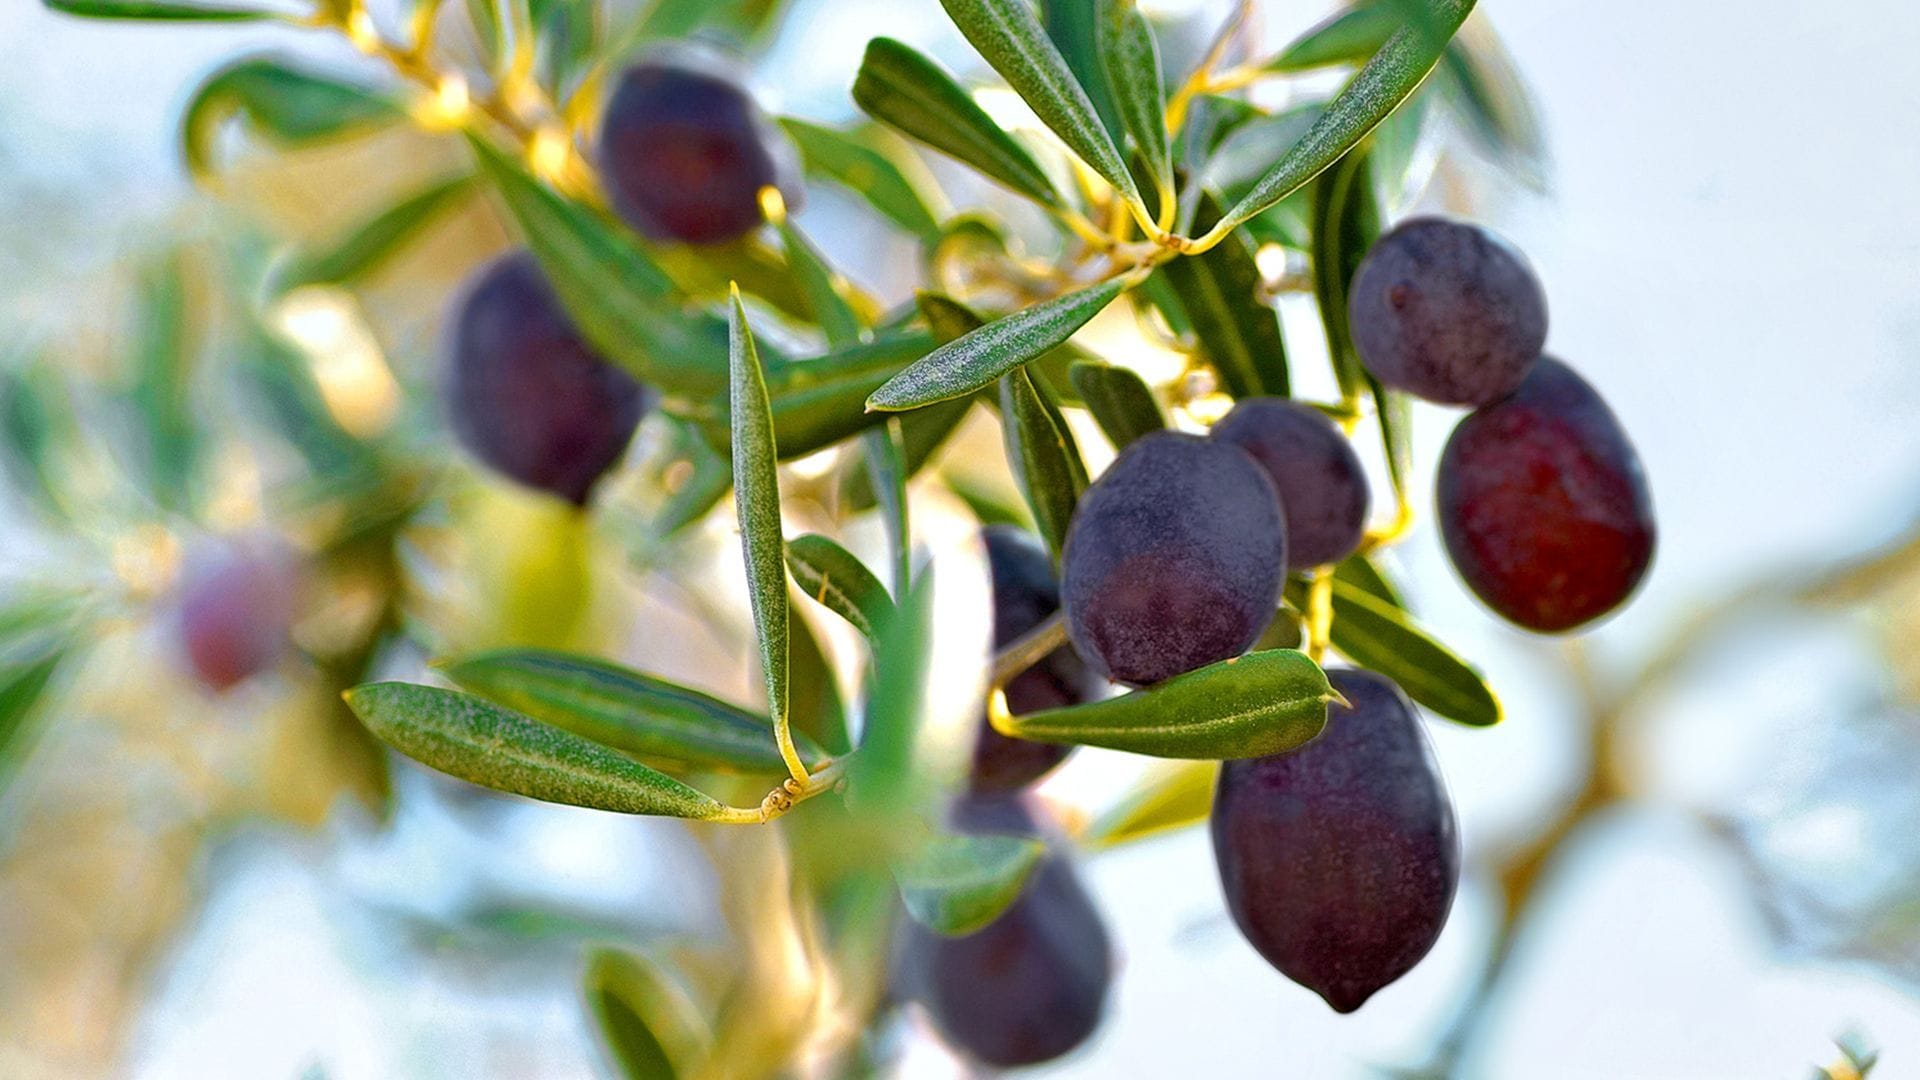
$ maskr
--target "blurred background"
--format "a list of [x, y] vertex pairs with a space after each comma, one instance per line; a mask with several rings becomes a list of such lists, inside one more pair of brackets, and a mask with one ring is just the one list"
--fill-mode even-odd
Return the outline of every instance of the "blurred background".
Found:
[[[0, 1077], [568, 1077], [611, 1075], [578, 1002], [584, 941], [672, 941], [709, 958], [727, 923], [707, 854], [683, 826], [495, 798], [390, 758], [367, 741], [335, 696], [366, 667], [409, 675], [446, 650], [522, 640], [600, 649], [744, 701], [757, 692], [732, 521], [711, 519], [669, 545], [634, 541], [664, 498], [671, 435], [648, 424], [590, 523], [503, 488], [457, 460], [431, 394], [445, 297], [511, 234], [483, 199], [452, 198], [433, 234], [394, 253], [350, 289], [306, 287], [255, 302], [287, 257], [461, 162], [458, 146], [400, 126], [290, 151], [207, 143], [220, 160], [196, 181], [181, 153], [182, 107], [205, 74], [238, 55], [272, 49], [353, 71], [368, 63], [337, 38], [286, 28], [79, 22], [19, 0], [0, 6], [0, 337], [10, 424], [45, 433], [0, 510], [0, 607], [90, 627], [84, 656], [36, 634], [7, 640], [49, 684], [30, 716], [0, 713]], [[1683, 0], [1644, 6], [1484, 0], [1479, 13], [1530, 88], [1542, 152], [1516, 167], [1445, 131], [1423, 141], [1433, 174], [1408, 207], [1469, 213], [1512, 238], [1538, 267], [1554, 303], [1550, 349], [1578, 365], [1612, 404], [1643, 453], [1662, 523], [1658, 563], [1632, 607], [1579, 641], [1531, 639], [1498, 623], [1458, 585], [1427, 517], [1392, 557], [1413, 606], [1500, 690], [1509, 719], [1490, 731], [1430, 725], [1461, 820], [1470, 868], [1451, 922], [1432, 958], [1356, 1016], [1340, 1017], [1266, 967], [1226, 920], [1204, 830], [1188, 829], [1099, 854], [1085, 864], [1122, 956], [1111, 1016], [1092, 1046], [1038, 1074], [1069, 1076], [1805, 1077], [1842, 1059], [1842, 1044], [1880, 1051], [1879, 1077], [1920, 1077], [1920, 670], [1906, 641], [1920, 617], [1920, 143], [1909, 136], [1920, 95], [1920, 9], [1901, 3]], [[189, 678], [169, 619], [196, 559], [236, 538], [306, 553], [312, 602], [293, 630], [307, 657], [217, 696]], [[854, 117], [846, 90], [868, 37], [888, 33], [976, 76], [983, 68], [931, 0], [795, 0], [761, 45], [751, 84], [770, 111], [835, 124]], [[890, 303], [909, 297], [915, 254], [822, 190], [800, 219], [848, 275]], [[1085, 751], [1042, 790], [1070, 815], [1097, 815], [1135, 776], [1133, 763]], [[933, 557], [979, 566], [962, 503], [916, 489]], [[274, 439], [272, 411], [315, 391], [343, 438], [331, 450]], [[1142, 3], [1191, 58], [1226, 15], [1225, 4]], [[1268, 53], [1326, 15], [1327, 4], [1261, 3], [1248, 53]], [[929, 1037], [906, 1031], [900, 1076], [965, 1075]], [[1435, 408], [1415, 414], [1420, 491], [1453, 419]], [[178, 364], [230, 364], [239, 377], [170, 398], [166, 372]], [[152, 510], [191, 484], [192, 516]]]

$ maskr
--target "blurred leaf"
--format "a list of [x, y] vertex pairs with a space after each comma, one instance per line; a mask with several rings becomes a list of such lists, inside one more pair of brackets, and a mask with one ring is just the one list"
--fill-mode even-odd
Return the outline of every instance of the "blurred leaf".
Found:
[[[750, 43], [769, 31], [785, 7], [783, 0], [655, 0], [632, 34], [632, 44], [645, 40], [683, 38], [706, 26], [721, 30], [741, 43]], [[625, 48], [616, 51], [616, 55], [624, 54]]]
[[894, 873], [906, 908], [916, 921], [946, 937], [973, 934], [993, 922], [1015, 901], [1045, 853], [1045, 844], [1033, 838], [1001, 835], [941, 835], [914, 856], [896, 863]]
[[853, 99], [867, 114], [906, 135], [955, 158], [1014, 191], [1048, 206], [1060, 206], [1060, 199], [1041, 167], [1013, 137], [997, 125], [942, 68], [912, 48], [890, 38], [878, 37], [870, 41], [852, 89]]
[[815, 322], [820, 328], [830, 348], [838, 349], [858, 345], [864, 330], [862, 321], [841, 290], [841, 284], [818, 250], [786, 219], [777, 226], [783, 242], [789, 271], [797, 280]]
[[981, 525], [1007, 524], [1033, 532], [1036, 528], [1029, 511], [1022, 501], [1004, 497], [1000, 487], [985, 484], [972, 477], [962, 474], [948, 474], [943, 477], [952, 493], [966, 504]]
[[675, 300], [673, 283], [625, 228], [553, 192], [483, 140], [470, 139], [477, 162], [512, 212], [553, 287], [588, 341], [607, 358], [627, 368], [641, 380], [668, 393], [703, 396], [718, 393], [725, 386], [721, 321], [705, 315], [688, 316]]
[[[535, 719], [639, 758], [660, 758], [705, 767], [754, 772], [780, 772], [785, 769], [766, 718], [698, 691], [603, 660], [542, 649], [509, 649], [477, 654], [442, 665], [443, 673], [463, 689]], [[813, 763], [827, 755], [796, 738], [802, 757]]]
[[880, 580], [855, 556], [833, 540], [816, 534], [805, 534], [787, 543], [787, 565], [795, 581], [808, 596], [838, 615], [870, 640], [876, 640], [879, 630], [893, 614], [894, 604]]
[[136, 419], [141, 446], [135, 460], [150, 495], [159, 506], [178, 513], [187, 510], [192, 502], [201, 452], [199, 420], [190, 398], [194, 360], [182, 256], [173, 252], [143, 270], [139, 284], [129, 401]]
[[911, 538], [908, 499], [906, 487], [907, 473], [902, 432], [898, 416], [888, 416], [882, 423], [868, 429], [862, 435], [862, 450], [870, 488], [875, 494], [876, 504], [880, 510], [892, 557], [894, 595], [903, 595], [911, 580]]
[[1038, 118], [1093, 171], [1107, 181], [1121, 196], [1138, 203], [1139, 195], [1130, 171], [1082, 85], [1047, 35], [1027, 0], [940, 0], [950, 18], [979, 53], [1031, 107]]
[[599, 744], [463, 693], [404, 683], [387, 682], [362, 685], [345, 693], [348, 704], [375, 735], [405, 755], [432, 768], [485, 787], [548, 802], [620, 812], [706, 820], [725, 815], [725, 807], [701, 792]]
[[1389, 0], [1356, 5], [1327, 19], [1287, 47], [1265, 66], [1267, 70], [1279, 72], [1299, 72], [1332, 65], [1358, 64], [1372, 57], [1404, 22], [1402, 4]]
[[299, 67], [293, 61], [270, 57], [252, 57], [232, 63], [205, 80], [193, 94], [182, 116], [182, 142], [188, 167], [197, 177], [211, 173], [213, 142], [221, 124], [235, 115], [244, 115], [248, 122], [279, 145], [293, 147], [402, 119], [406, 114], [395, 102], [378, 92]]
[[927, 245], [936, 242], [942, 234], [937, 214], [931, 209], [928, 199], [895, 161], [882, 151], [860, 140], [860, 136], [786, 117], [779, 122], [798, 147], [809, 175], [828, 177], [867, 201], [875, 210]]
[[1040, 303], [981, 327], [937, 349], [902, 371], [870, 396], [868, 408], [895, 412], [969, 394], [1062, 344], [1123, 292], [1128, 284], [1126, 278], [1116, 278]]
[[[843, 755], [851, 750], [844, 704], [832, 664], [808, 620], [796, 614], [790, 621], [789, 653], [790, 723], [796, 745], [817, 745], [831, 755]], [[802, 758], [813, 760], [803, 751]]]
[[594, 55], [600, 34], [598, 0], [526, 0], [538, 47], [538, 67], [545, 73], [544, 84], [557, 93], [570, 85], [573, 76]]
[[[901, 452], [905, 478], [909, 480], [921, 471], [966, 418], [974, 402], [972, 397], [962, 397], [894, 415], [901, 430]], [[839, 496], [848, 510], [858, 512], [873, 508], [876, 504], [873, 484], [863, 460], [862, 467], [847, 471]]]
[[1275, 649], [1216, 663], [1131, 693], [1086, 704], [1009, 717], [1005, 734], [1035, 742], [1096, 746], [1159, 757], [1220, 760], [1266, 756], [1299, 746], [1321, 732], [1332, 693], [1323, 670], [1301, 652]]
[[683, 1069], [691, 1076], [708, 1053], [712, 1037], [702, 1013], [678, 981], [646, 955], [602, 947], [590, 953], [582, 991], [602, 1039], [627, 1080], [674, 1080]]
[[749, 593], [767, 693], [768, 706], [776, 731], [788, 726], [788, 665], [789, 607], [774, 428], [763, 371], [738, 291], [731, 300], [729, 365], [732, 440], [731, 457], [735, 478], [735, 506], [740, 527]]
[[1431, 0], [1432, 27], [1410, 23], [1397, 30], [1329, 104], [1310, 130], [1281, 157], [1223, 219], [1229, 227], [1239, 225], [1305, 185], [1347, 153], [1419, 86], [1436, 64], [1449, 38], [1472, 10], [1476, 0]]
[[919, 759], [926, 699], [927, 674], [931, 668], [933, 574], [924, 572], [900, 600], [893, 615], [880, 628], [873, 651], [874, 661], [866, 696], [860, 746], [849, 762], [847, 807], [859, 817], [891, 831], [902, 823], [922, 817], [933, 794], [929, 772]]
[[54, 518], [63, 516], [61, 483], [57, 458], [80, 432], [68, 386], [51, 360], [38, 357], [21, 364], [0, 368], [0, 445], [4, 445], [4, 468], [11, 485]]
[[366, 220], [333, 245], [302, 254], [276, 275], [275, 290], [283, 292], [307, 285], [324, 283], [347, 284], [378, 268], [443, 214], [462, 203], [474, 190], [478, 178], [466, 173], [437, 181]]
[[1094, 362], [1077, 362], [1070, 367], [1070, 375], [1088, 408], [1116, 450], [1123, 449], [1141, 435], [1165, 428], [1165, 420], [1148, 386], [1140, 376], [1130, 369]]
[[32, 742], [28, 728], [35, 712], [58, 670], [69, 654], [64, 645], [36, 654], [0, 659], [0, 791], [4, 791], [7, 784], [16, 773]]
[[1367, 382], [1367, 374], [1355, 350], [1350, 332], [1348, 295], [1352, 278], [1379, 233], [1380, 219], [1372, 183], [1368, 149], [1363, 145], [1353, 149], [1319, 178], [1313, 190], [1312, 253], [1315, 293], [1328, 340], [1334, 373], [1344, 400], [1356, 400]]
[[669, 539], [689, 525], [702, 520], [732, 489], [731, 463], [725, 455], [718, 453], [705, 437], [691, 424], [675, 423], [675, 443], [691, 468], [683, 481], [660, 507], [650, 525], [650, 532], [657, 539]]
[[1095, 82], [1107, 90], [1126, 132], [1131, 137], [1150, 178], [1160, 190], [1173, 191], [1174, 167], [1166, 124], [1167, 99], [1158, 46], [1153, 32], [1135, 0], [1080, 0], [1077, 6], [1097, 10], [1098, 52], [1102, 70]]
[[1442, 56], [1436, 76], [1455, 112], [1463, 119], [1469, 132], [1492, 159], [1536, 189], [1544, 187], [1549, 156], [1544, 135], [1530, 95], [1513, 62], [1483, 18], [1467, 24]]
[[242, 332], [235, 369], [264, 406], [263, 412], [279, 434], [303, 457], [317, 480], [366, 480], [374, 467], [370, 460], [371, 448], [345, 429], [329, 408], [305, 355], [282, 341], [252, 318]]
[[[867, 412], [865, 402], [874, 391], [932, 348], [931, 338], [918, 332], [882, 337], [873, 342], [815, 358], [769, 363], [766, 371], [778, 450], [785, 461], [819, 450], [878, 423], [883, 417]], [[697, 422], [718, 441], [729, 438], [731, 406], [724, 396], [713, 396], [700, 403], [668, 403], [671, 414]]]
[[273, 11], [161, 2], [156, 0], [42, 0], [50, 10], [86, 18], [172, 21], [211, 21], [226, 22], [257, 21], [277, 17]]
[[1079, 496], [1089, 483], [1084, 462], [1063, 417], [1037, 388], [1025, 368], [1016, 368], [1000, 379], [1000, 403], [1007, 460], [1057, 566], [1064, 546], [1067, 530]]
[[1267, 118], [1267, 114], [1258, 107], [1237, 98], [1215, 94], [1197, 96], [1189, 108], [1187, 118], [1179, 135], [1182, 147], [1179, 159], [1196, 165], [1211, 159], [1222, 143], [1248, 123]]
[[480, 59], [490, 67], [502, 57], [505, 43], [502, 22], [497, 0], [465, 0], [465, 10], [474, 31], [481, 55]]
[[1177, 761], [1161, 765], [1138, 783], [1119, 803], [1096, 819], [1081, 839], [1089, 850], [1102, 850], [1204, 821], [1210, 815], [1219, 768], [1215, 761]]
[[[1221, 388], [1237, 399], [1264, 394], [1290, 396], [1288, 363], [1277, 312], [1261, 296], [1262, 279], [1252, 250], [1237, 232], [1201, 255], [1174, 259], [1160, 270], [1172, 287], [1202, 349], [1219, 375]], [[1210, 195], [1202, 195], [1196, 230], [1205, 230], [1217, 219], [1219, 208]]]
[[[1360, 667], [1375, 671], [1395, 681], [1413, 700], [1441, 717], [1472, 726], [1491, 726], [1503, 718], [1499, 702], [1477, 671], [1412, 621], [1403, 610], [1335, 576], [1333, 587], [1333, 624], [1330, 636], [1332, 645]], [[1307, 586], [1297, 580], [1287, 584], [1288, 600], [1296, 609], [1305, 610]]]

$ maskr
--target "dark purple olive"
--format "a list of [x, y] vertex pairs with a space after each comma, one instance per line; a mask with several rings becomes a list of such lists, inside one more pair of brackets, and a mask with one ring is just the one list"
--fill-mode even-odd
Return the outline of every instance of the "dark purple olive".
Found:
[[448, 412], [455, 434], [475, 457], [509, 478], [584, 506], [598, 480], [619, 461], [647, 406], [647, 393], [628, 373], [601, 358], [582, 338], [531, 254], [523, 251], [504, 256], [478, 273], [455, 307], [449, 336], [446, 391]]
[[[1049, 555], [1035, 535], [1011, 526], [990, 526], [982, 532], [992, 578], [995, 650], [1005, 648], [1052, 616], [1059, 607], [1059, 594]], [[982, 715], [974, 750], [969, 787], [975, 792], [1010, 792], [1031, 784], [1060, 763], [1071, 751], [1071, 747], [1010, 738], [995, 731]], [[1099, 696], [1105, 684], [1069, 646], [1061, 646], [1005, 686], [1009, 711], [1016, 715], [1077, 704]]]
[[1082, 496], [1070, 526], [1062, 558], [1062, 596], [1072, 642], [1080, 656], [1113, 681], [1147, 685], [1246, 652], [1275, 617], [1286, 564], [1286, 540], [1279, 499], [1266, 472], [1240, 448], [1182, 433], [1159, 430], [1136, 439]]
[[[1019, 898], [989, 926], [964, 937], [945, 937], [905, 919], [895, 963], [900, 996], [920, 1004], [939, 1033], [951, 1046], [980, 1063], [1002, 1068], [1036, 1064], [1060, 1058], [1085, 1042], [1101, 1024], [1112, 976], [1112, 951], [1103, 921], [1070, 862], [1058, 851], [1049, 851], [1034, 870]], [[1015, 797], [973, 797], [963, 800], [956, 811], [956, 827], [971, 834], [1033, 835], [1039, 832], [1033, 807]]]
[[287, 650], [298, 588], [297, 576], [287, 556], [261, 545], [239, 544], [198, 558], [188, 570], [178, 597], [177, 619], [181, 643], [190, 668], [202, 683], [218, 693], [274, 666]]
[[1349, 1013], [1411, 969], [1431, 950], [1447, 919], [1459, 879], [1460, 857], [1453, 810], [1414, 708], [1392, 681], [1368, 671], [1330, 670], [1330, 683], [1352, 706], [1330, 705], [1327, 726], [1320, 736], [1296, 750], [1270, 757], [1223, 762], [1210, 825], [1227, 906], [1243, 935], [1279, 972], [1319, 994], [1336, 1012]]
[[1309, 405], [1280, 398], [1263, 397], [1242, 401], [1211, 430], [1212, 438], [1243, 448], [1268, 472], [1278, 492], [1285, 521], [1289, 569], [1298, 571], [1341, 561], [1356, 551], [1364, 535], [1370, 498], [1364, 467], [1350, 442], [1332, 418]]
[[1408, 220], [1378, 239], [1355, 273], [1349, 299], [1350, 333], [1363, 364], [1383, 383], [1437, 403], [1475, 405], [1497, 400], [1517, 387], [1545, 346], [1548, 320], [1544, 291], [1524, 258], [1497, 236], [1476, 226], [1433, 218]]
[[691, 53], [677, 52], [642, 61], [623, 72], [609, 96], [600, 134], [600, 166], [616, 211], [636, 229], [652, 239], [702, 245], [724, 243], [750, 232], [764, 221], [759, 192], [769, 186], [780, 188], [790, 205], [800, 197], [778, 135], [746, 90], [721, 67]]
[[1612, 412], [1587, 382], [1558, 360], [1545, 356], [1514, 395], [1469, 414], [1455, 429], [1441, 457], [1437, 472], [1438, 518], [1449, 557], [1468, 586], [1497, 613], [1522, 627], [1541, 632], [1567, 631], [1607, 614], [1625, 601], [1644, 576], [1655, 550], [1657, 526], [1639, 457]]

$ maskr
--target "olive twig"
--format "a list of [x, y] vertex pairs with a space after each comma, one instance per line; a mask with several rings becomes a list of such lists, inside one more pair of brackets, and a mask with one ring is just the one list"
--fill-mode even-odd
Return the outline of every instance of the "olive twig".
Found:
[[1170, 98], [1166, 113], [1166, 126], [1170, 134], [1177, 134], [1183, 126], [1193, 99], [1213, 88], [1213, 71], [1225, 58], [1227, 51], [1243, 26], [1251, 19], [1253, 5], [1251, 0], [1240, 0], [1233, 13], [1223, 24], [1202, 61]]
[[994, 655], [989, 684], [994, 691], [998, 691], [1056, 649], [1068, 642], [1068, 630], [1064, 613], [1056, 612], [1031, 630]]

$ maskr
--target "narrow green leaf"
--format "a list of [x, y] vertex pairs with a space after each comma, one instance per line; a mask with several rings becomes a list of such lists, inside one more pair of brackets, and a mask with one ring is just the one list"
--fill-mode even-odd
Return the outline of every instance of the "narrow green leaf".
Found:
[[[1259, 395], [1290, 396], [1290, 380], [1286, 351], [1276, 311], [1260, 296], [1261, 276], [1252, 250], [1237, 232], [1201, 255], [1175, 259], [1160, 270], [1173, 289], [1201, 347], [1219, 375], [1222, 388], [1236, 399]], [[1197, 227], [1205, 229], [1217, 220], [1218, 208], [1210, 195], [1202, 197]]]
[[940, 0], [950, 18], [980, 54], [1032, 108], [1035, 114], [1090, 168], [1130, 202], [1139, 203], [1139, 193], [1119, 151], [1085, 91], [1044, 30], [1028, 0]]
[[1064, 420], [1035, 384], [1025, 368], [1017, 368], [1001, 378], [999, 396], [1007, 458], [1015, 478], [1056, 563], [1064, 547], [1067, 530], [1080, 494], [1089, 483], [1083, 459]]
[[[1473, 668], [1411, 620], [1403, 610], [1337, 577], [1333, 585], [1333, 624], [1330, 644], [1358, 666], [1373, 670], [1397, 682], [1412, 700], [1442, 717], [1471, 726], [1489, 726], [1499, 722], [1503, 713], [1496, 697]], [[1306, 598], [1303, 584], [1289, 581], [1289, 602], [1303, 608]]]
[[821, 254], [798, 230], [789, 219], [779, 225], [789, 271], [796, 278], [813, 317], [831, 348], [846, 348], [858, 344], [865, 329], [860, 318], [842, 291], [842, 285]]
[[934, 350], [880, 387], [868, 400], [870, 410], [899, 411], [969, 394], [1062, 344], [1128, 288], [1128, 279], [1115, 278], [1039, 304], [988, 324]]
[[1160, 757], [1216, 760], [1265, 756], [1303, 745], [1324, 727], [1331, 691], [1324, 672], [1302, 652], [1275, 649], [1213, 664], [1116, 698], [1011, 717], [1008, 733], [1028, 741], [1097, 746]]
[[1358, 64], [1372, 57], [1405, 22], [1402, 3], [1387, 0], [1357, 5], [1335, 15], [1307, 32], [1265, 65], [1267, 70], [1278, 72], [1296, 72], [1334, 65]]
[[686, 527], [704, 518], [732, 489], [731, 463], [727, 456], [718, 452], [707, 438], [692, 424], [676, 422], [674, 440], [682, 460], [691, 466], [691, 471], [656, 512], [648, 529], [654, 539], [669, 539]]
[[257, 21], [276, 17], [272, 11], [161, 2], [157, 0], [42, 0], [50, 10], [85, 18], [163, 21], [204, 21], [227, 22]]
[[1366, 555], [1356, 553], [1337, 565], [1335, 571], [1336, 579], [1393, 607], [1405, 610], [1406, 605], [1399, 591]]
[[496, 0], [465, 0], [465, 10], [479, 46], [482, 60], [490, 65], [504, 55], [504, 35], [500, 11]]
[[1411, 479], [1412, 461], [1411, 434], [1411, 403], [1409, 395], [1385, 386], [1369, 372], [1365, 377], [1367, 385], [1376, 402], [1376, 415], [1381, 434], [1390, 481], [1398, 497], [1404, 499], [1409, 498], [1408, 485]]
[[406, 244], [421, 235], [439, 216], [462, 203], [473, 192], [478, 178], [470, 174], [461, 174], [434, 183], [366, 220], [333, 245], [303, 254], [275, 276], [275, 289], [285, 292], [305, 285], [349, 283], [378, 268]]
[[1070, 377], [1093, 416], [1116, 450], [1123, 449], [1141, 435], [1165, 428], [1165, 419], [1150, 389], [1142, 378], [1130, 369], [1094, 362], [1077, 362], [1070, 367]]
[[[637, 757], [665, 759], [692, 765], [750, 772], [781, 772], [785, 768], [766, 718], [701, 692], [603, 660], [547, 650], [508, 649], [474, 655], [443, 665], [442, 673], [465, 690], [543, 722]], [[811, 764], [827, 756], [816, 746], [800, 745], [801, 756]]]
[[1315, 291], [1338, 386], [1345, 400], [1355, 400], [1366, 385], [1366, 372], [1353, 345], [1348, 319], [1348, 296], [1351, 280], [1379, 232], [1379, 212], [1371, 178], [1370, 156], [1366, 145], [1355, 148], [1319, 178], [1313, 189], [1312, 250]]
[[[789, 698], [790, 726], [797, 746], [817, 745], [836, 757], [851, 751], [845, 707], [833, 666], [808, 619], [797, 613], [790, 621], [789, 650]], [[801, 756], [812, 762], [804, 750]]]
[[1309, 132], [1283, 156], [1225, 216], [1216, 232], [1234, 228], [1304, 186], [1359, 142], [1418, 87], [1435, 66], [1448, 41], [1474, 7], [1476, 0], [1432, 0], [1432, 27], [1410, 23], [1397, 30], [1329, 104]]
[[526, 0], [537, 44], [536, 69], [541, 75], [541, 83], [552, 91], [563, 92], [572, 85], [574, 77], [594, 54], [601, 31], [598, 0]]
[[[921, 471], [958, 428], [972, 409], [974, 398], [963, 397], [896, 414], [901, 430], [901, 448], [905, 479], [911, 479]], [[843, 505], [852, 512], [860, 512], [877, 506], [873, 483], [863, 457], [859, 467], [846, 471], [840, 492]]]
[[[766, 374], [774, 420], [776, 444], [784, 461], [808, 454], [872, 427], [884, 418], [866, 411], [866, 399], [882, 385], [932, 349], [932, 339], [923, 333], [902, 333], [816, 358], [769, 363]], [[730, 439], [730, 405], [724, 394], [696, 402], [668, 402], [670, 414], [696, 422], [722, 445]]]
[[893, 613], [894, 605], [884, 585], [858, 558], [830, 538], [806, 533], [787, 544], [787, 565], [796, 583], [808, 596], [841, 617], [868, 639], [874, 640]]
[[550, 190], [485, 141], [473, 137], [470, 142], [477, 161], [512, 213], [561, 300], [587, 340], [606, 358], [620, 364], [645, 382], [670, 394], [705, 396], [722, 393], [727, 385], [724, 362], [724, 323], [707, 315], [691, 315], [680, 308], [672, 281], [624, 227]]
[[799, 150], [808, 174], [829, 178], [866, 200], [874, 209], [928, 245], [940, 239], [939, 215], [933, 210], [929, 195], [922, 191], [924, 184], [910, 179], [900, 162], [852, 134], [786, 117], [779, 122]]
[[1210, 814], [1219, 771], [1217, 761], [1176, 761], [1163, 764], [1137, 784], [1121, 801], [1094, 821], [1080, 841], [1087, 849], [1098, 851], [1205, 821]]
[[30, 729], [36, 710], [68, 653], [65, 648], [57, 647], [43, 652], [0, 663], [0, 791], [15, 773], [33, 741]]
[[82, 434], [64, 374], [49, 356], [0, 367], [0, 462], [10, 483], [52, 518], [64, 517], [65, 486], [61, 479], [60, 459]]
[[1167, 99], [1158, 45], [1150, 25], [1134, 0], [1098, 0], [1099, 55], [1103, 63], [1105, 84], [1126, 132], [1130, 135], [1150, 177], [1162, 191], [1172, 191], [1174, 166], [1166, 124]]
[[145, 269], [140, 280], [132, 363], [133, 384], [128, 392], [143, 443], [137, 460], [148, 492], [161, 507], [176, 511], [188, 509], [194, 498], [202, 451], [200, 419], [191, 399], [195, 349], [181, 255], [173, 252]]
[[345, 693], [347, 703], [378, 738], [422, 764], [481, 786], [549, 802], [620, 812], [707, 820], [725, 814], [721, 804], [685, 784], [585, 738], [459, 692], [395, 682], [362, 685]]
[[870, 41], [852, 89], [853, 99], [867, 114], [914, 139], [959, 160], [1014, 191], [1047, 206], [1060, 206], [1060, 199], [1043, 170], [1022, 145], [997, 125], [942, 68], [909, 46], [889, 38], [877, 37]]
[[787, 725], [789, 612], [774, 426], [763, 373], [738, 290], [732, 296], [729, 323], [729, 361], [732, 438], [731, 455], [735, 480], [735, 504], [741, 531], [749, 594], [758, 638], [770, 713], [777, 729]]
[[941, 835], [914, 856], [895, 865], [894, 872], [905, 906], [916, 921], [942, 935], [961, 936], [975, 933], [993, 922], [1016, 900], [1046, 851], [1043, 843], [1035, 838], [1001, 835]]
[[870, 489], [874, 491], [887, 535], [892, 558], [893, 587], [895, 595], [903, 595], [911, 579], [911, 537], [906, 479], [907, 473], [903, 435], [898, 416], [888, 416], [883, 423], [862, 433], [862, 448]]
[[849, 761], [847, 806], [860, 818], [894, 831], [901, 823], [925, 817], [936, 792], [922, 750], [922, 723], [926, 707], [926, 676], [931, 667], [933, 574], [924, 571], [899, 602], [893, 615], [880, 627], [873, 653], [873, 667], [867, 690], [859, 749]]
[[683, 1069], [690, 1075], [705, 1058], [713, 1036], [699, 1010], [681, 983], [650, 958], [642, 954], [609, 948], [598, 948], [590, 955], [582, 991], [602, 1039], [626, 1080], [676, 1080]]
[[1039, 8], [1044, 29], [1079, 84], [1085, 91], [1103, 125], [1116, 142], [1124, 137], [1125, 129], [1103, 73], [1097, 20], [1100, 0], [1039, 0]]
[[404, 118], [405, 112], [391, 99], [375, 91], [271, 57], [252, 57], [229, 64], [206, 79], [194, 92], [183, 114], [181, 136], [185, 160], [195, 176], [211, 173], [213, 143], [221, 124], [236, 114], [245, 116], [252, 126], [278, 144], [291, 147], [340, 136]]

